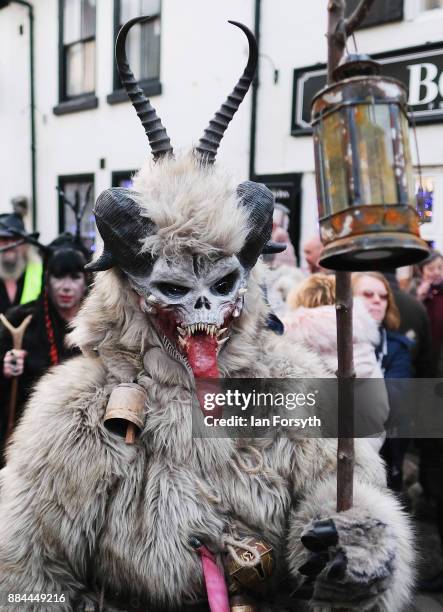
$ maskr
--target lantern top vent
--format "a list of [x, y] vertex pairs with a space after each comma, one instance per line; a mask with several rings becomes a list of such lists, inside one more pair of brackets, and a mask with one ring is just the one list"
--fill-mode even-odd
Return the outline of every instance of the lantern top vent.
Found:
[[345, 56], [338, 67], [334, 71], [333, 76], [335, 81], [339, 81], [348, 78], [359, 76], [371, 76], [380, 74], [380, 65], [367, 54], [359, 54], [355, 53], [353, 54], [349, 54]]

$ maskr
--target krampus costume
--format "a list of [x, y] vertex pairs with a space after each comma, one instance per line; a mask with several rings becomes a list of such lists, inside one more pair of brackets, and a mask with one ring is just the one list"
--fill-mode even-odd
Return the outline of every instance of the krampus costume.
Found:
[[[155, 159], [136, 176], [134, 190], [110, 189], [101, 194], [94, 210], [105, 249], [91, 269], [97, 271], [95, 285], [77, 319], [72, 338], [84, 354], [50, 371], [37, 387], [10, 448], [0, 495], [0, 580], [2, 593], [65, 593], [66, 600], [59, 610], [208, 610], [200, 551], [204, 549], [256, 602], [241, 610], [300, 610], [292, 594], [304, 581], [312, 582], [315, 605], [399, 611], [408, 603], [414, 571], [410, 528], [396, 501], [386, 489], [383, 465], [365, 441], [357, 443], [353, 509], [336, 513], [336, 442], [323, 439], [293, 440], [290, 436], [265, 440], [192, 439], [190, 406], [198, 377], [319, 377], [327, 375], [309, 350], [275, 335], [265, 324], [268, 310], [261, 287], [263, 271], [259, 255], [276, 249], [270, 242], [274, 198], [266, 187], [248, 181], [237, 186], [213, 164], [222, 135], [247, 91], [254, 74], [257, 52], [254, 36], [239, 23], [248, 38], [250, 57], [243, 76], [190, 155], [175, 160], [165, 129], [134, 80], [124, 52], [126, 34], [137, 19], [124, 26], [116, 42], [120, 75], [148, 135]], [[110, 403], [114, 409], [122, 392], [131, 407], [142, 404], [141, 432], [133, 445], [105, 426]], [[18, 604], [19, 609], [44, 609], [44, 604]], [[213, 603], [212, 611], [227, 609]]]

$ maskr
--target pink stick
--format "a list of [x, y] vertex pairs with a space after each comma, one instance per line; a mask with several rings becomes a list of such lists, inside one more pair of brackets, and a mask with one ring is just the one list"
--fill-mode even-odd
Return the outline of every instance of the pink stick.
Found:
[[209, 605], [211, 612], [230, 612], [229, 598], [224, 575], [217, 565], [214, 555], [204, 546], [201, 546], [197, 549], [201, 557], [205, 582]]

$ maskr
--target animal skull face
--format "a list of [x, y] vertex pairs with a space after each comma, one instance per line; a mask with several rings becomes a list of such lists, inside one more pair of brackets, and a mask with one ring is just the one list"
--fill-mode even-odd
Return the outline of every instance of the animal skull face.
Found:
[[156, 260], [148, 277], [129, 275], [133, 288], [139, 294], [141, 307], [149, 314], [158, 330], [172, 342], [187, 359], [196, 376], [216, 376], [216, 355], [228, 339], [227, 333], [233, 318], [240, 316], [244, 294], [246, 290], [247, 273], [235, 256], [212, 257], [193, 255], [186, 255], [172, 260], [161, 257]]

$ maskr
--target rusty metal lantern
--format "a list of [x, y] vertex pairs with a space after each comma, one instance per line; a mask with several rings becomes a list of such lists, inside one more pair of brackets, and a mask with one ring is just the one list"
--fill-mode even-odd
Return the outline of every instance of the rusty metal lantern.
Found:
[[349, 271], [393, 268], [418, 262], [428, 255], [428, 245], [419, 237], [419, 219], [415, 206], [415, 195], [412, 162], [410, 154], [406, 91], [400, 81], [379, 75], [379, 65], [368, 56], [354, 54], [347, 57], [334, 73], [335, 82], [318, 93], [312, 101], [312, 111], [320, 232], [324, 248], [319, 264], [326, 268]]

